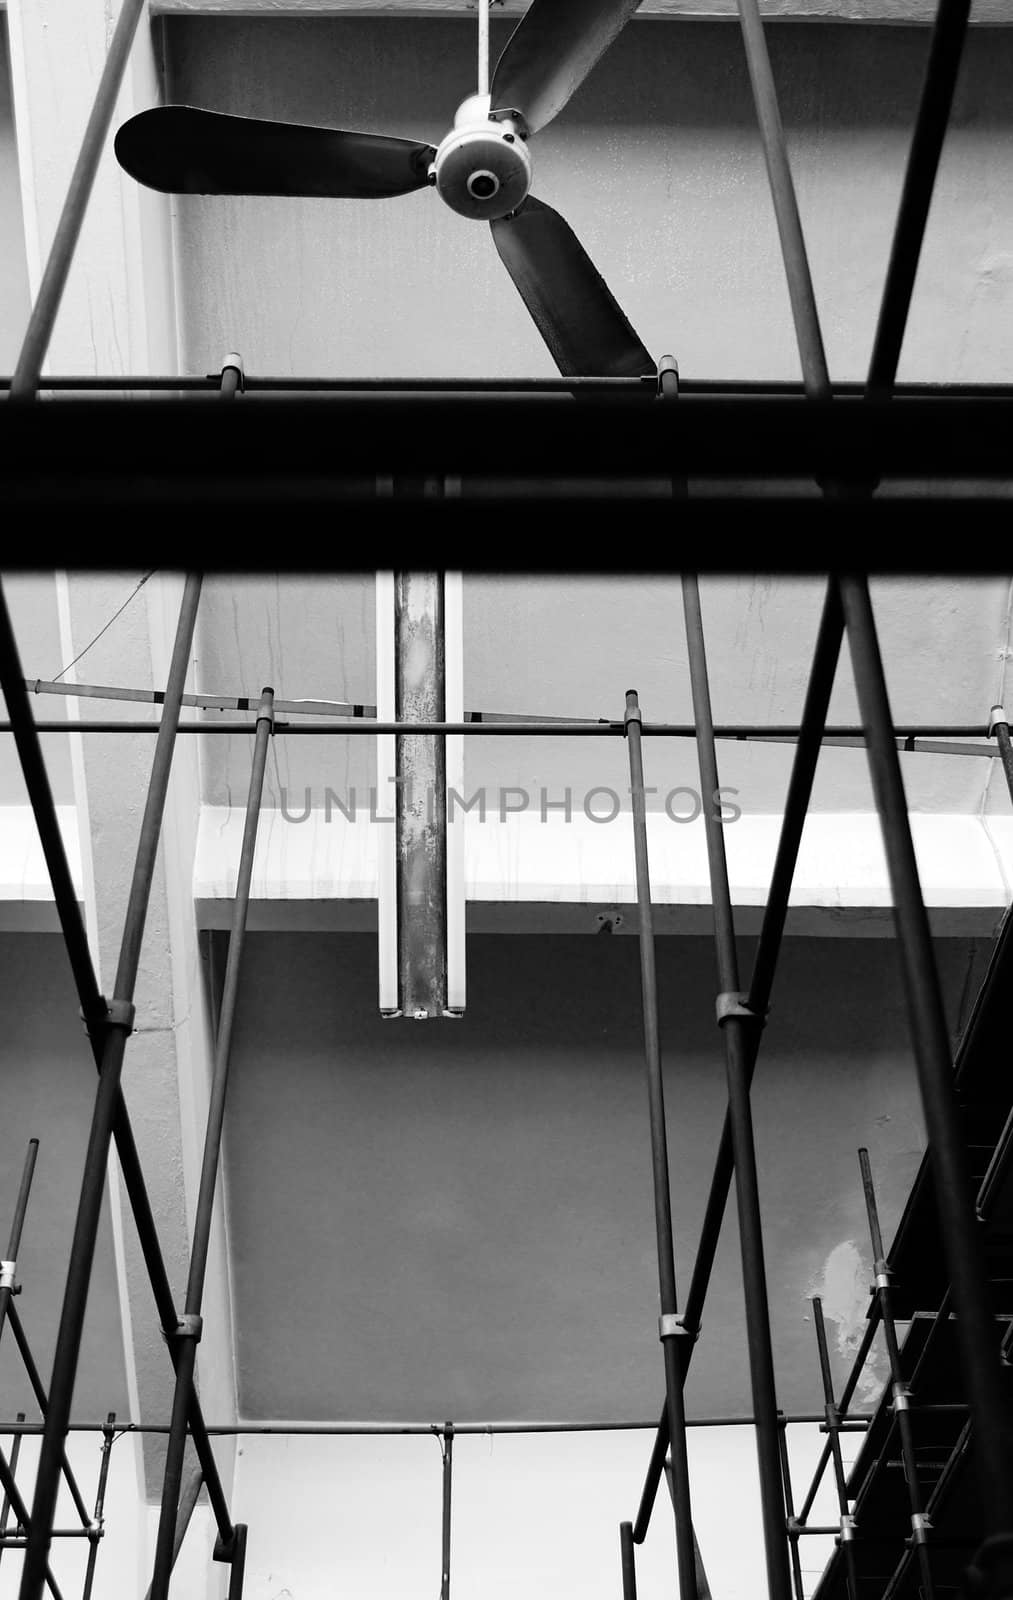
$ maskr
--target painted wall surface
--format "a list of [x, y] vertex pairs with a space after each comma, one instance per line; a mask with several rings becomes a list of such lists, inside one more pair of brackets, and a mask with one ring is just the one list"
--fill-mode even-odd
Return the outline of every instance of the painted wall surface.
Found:
[[[227, 1149], [240, 1415], [249, 1418], [497, 1419], [530, 1418], [645, 1420], [657, 1413], [661, 1390], [655, 1247], [636, 941], [621, 938], [473, 936], [469, 947], [469, 1008], [462, 1021], [420, 1028], [380, 1020], [376, 1010], [376, 947], [371, 935], [249, 935], [234, 1042]], [[789, 1410], [822, 1406], [808, 1295], [824, 1294], [838, 1376], [843, 1377], [862, 1330], [871, 1264], [855, 1148], [869, 1146], [889, 1238], [921, 1157], [923, 1134], [893, 942], [788, 939], [753, 1096], [780, 1401]], [[716, 985], [710, 941], [688, 937], [660, 941], [658, 952], [678, 1276], [686, 1294], [725, 1104], [725, 1070], [712, 1006]], [[750, 1410], [737, 1238], [728, 1216], [687, 1394], [691, 1415], [744, 1415]], [[974, 945], [954, 939], [938, 943], [948, 1011], [954, 1026], [967, 1002]], [[265, 1271], [281, 1315], [264, 1317]]]
[[30, 308], [27, 268], [14, 127], [11, 102], [6, 16], [0, 11], [0, 374], [11, 374], [16, 361]]
[[[347, 1596], [362, 1600], [429, 1600], [439, 1592], [441, 1549], [441, 1459], [435, 1438], [266, 1438], [248, 1437], [240, 1443], [237, 1461], [236, 1506], [250, 1524], [246, 1592], [251, 1600], [312, 1600]], [[635, 1516], [652, 1436], [624, 1431], [605, 1434], [458, 1437], [454, 1442], [451, 1591], [456, 1600], [511, 1600], [518, 1592], [612, 1600], [620, 1591], [618, 1522]], [[694, 1523], [712, 1592], [723, 1600], [751, 1600], [765, 1591], [754, 1440], [750, 1428], [691, 1429], [688, 1437]], [[648, 1538], [637, 1551], [638, 1592], [647, 1600], [678, 1593], [671, 1503], [663, 1485]], [[788, 1443], [797, 1503], [810, 1479], [823, 1439], [815, 1427], [789, 1427]], [[806, 1539], [802, 1551], [806, 1592], [811, 1592], [832, 1540]], [[833, 1518], [825, 1490], [815, 1502], [813, 1522]], [[846, 1462], [857, 1450], [854, 1435], [842, 1439]]]
[[[729, 25], [646, 21], [629, 28], [561, 115], [532, 140], [536, 195], [565, 214], [652, 353], [674, 352], [686, 377], [799, 377], [785, 283], [739, 33]], [[554, 366], [485, 234], [424, 191], [385, 202], [185, 197], [176, 202], [186, 370], [210, 370], [228, 347], [241, 350], [251, 371], [284, 373], [490, 375], [554, 373]], [[784, 24], [769, 31], [833, 377], [864, 377], [928, 41], [922, 30]], [[381, 131], [439, 142], [475, 81], [475, 31], [465, 20], [172, 19], [168, 29], [171, 98], [234, 113]], [[900, 375], [911, 380], [1002, 380], [1013, 351], [1013, 199], [1007, 179], [1013, 134], [1007, 85], [1013, 68], [1013, 40], [1003, 30], [972, 33], [939, 178]], [[493, 24], [494, 57], [510, 30]]]
[[[30, 572], [3, 573], [3, 589], [26, 678], [55, 679], [69, 663], [61, 644], [56, 582], [53, 572]], [[74, 803], [69, 739], [61, 734], [47, 734], [40, 737], [54, 798], [57, 805]], [[0, 734], [0, 805], [26, 805], [29, 799], [11, 736]], [[57, 695], [31, 699], [33, 713], [40, 719], [59, 721], [67, 719], [67, 702]], [[5, 699], [0, 692], [0, 716], [7, 717]]]
[[[692, 711], [680, 581], [676, 573], [624, 576], [501, 573], [466, 572], [463, 591], [465, 708], [528, 715], [622, 719], [626, 687], [637, 686], [647, 720], [690, 723]], [[207, 693], [257, 695], [268, 682], [280, 697], [375, 701], [374, 578], [368, 573], [208, 578], [202, 604], [197, 647], [197, 683]], [[986, 726], [991, 703], [1003, 697], [1011, 653], [1011, 586], [1007, 577], [983, 579], [877, 578], [872, 591], [894, 716], [900, 723]], [[796, 725], [801, 715], [822, 603], [823, 584], [813, 578], [757, 576], [700, 580], [714, 715], [718, 721]], [[576, 811], [595, 785], [608, 785], [628, 804], [628, 753], [622, 740], [475, 738], [465, 740], [466, 794], [484, 786], [495, 814], [501, 788], [521, 788], [537, 813], [542, 790], [558, 801], [569, 786]], [[323, 808], [327, 789], [364, 812], [375, 771], [373, 740], [338, 736], [316, 739], [279, 737], [273, 742], [265, 782], [265, 804], [299, 816], [308, 804]], [[1009, 812], [1010, 800], [998, 761], [918, 752], [901, 756], [910, 809], [929, 812]], [[724, 742], [719, 747], [719, 774], [745, 812], [778, 813], [784, 805], [792, 747]], [[822, 753], [811, 805], [817, 811], [874, 810], [864, 750], [827, 747]], [[243, 804], [249, 781], [251, 738], [222, 736], [201, 744], [202, 797], [209, 804]], [[700, 789], [695, 746], [685, 741], [652, 742], [646, 753], [650, 806], [660, 810], [670, 788]], [[833, 722], [859, 721], [849, 655], [843, 649], [831, 709]]]
[[[692, 724], [693, 714], [680, 577], [673, 573], [636, 576], [489, 574], [469, 575], [464, 588], [466, 703], [495, 711], [622, 719], [626, 687], [637, 687], [646, 721]], [[871, 589], [894, 720], [915, 725], [987, 724], [989, 706], [1002, 695], [1010, 654], [1011, 589], [1007, 578], [964, 580], [876, 578]], [[757, 576], [701, 578], [700, 587], [713, 715], [716, 722], [797, 726], [801, 717], [826, 585], [821, 579]], [[599, 783], [629, 796], [628, 754], [621, 740], [466, 740], [467, 788], [518, 786], [531, 795], [533, 812], [543, 787], [557, 800], [572, 786], [575, 807]], [[997, 761], [917, 752], [901, 757], [910, 810], [976, 812], [988, 804], [1008, 815], [1010, 798]], [[793, 754], [792, 746], [721, 742], [718, 753], [719, 775], [744, 813], [779, 813], [783, 808]], [[865, 750], [825, 747], [809, 808], [815, 811], [875, 810]], [[693, 740], [652, 740], [645, 752], [646, 781], [658, 788], [647, 804], [661, 810], [668, 790], [682, 786], [699, 793], [699, 769]], [[843, 646], [828, 718], [833, 724], [860, 724], [849, 651]], [[670, 547], [663, 558], [679, 564], [685, 553]], [[683, 814], [692, 806], [688, 797], [676, 806]]]

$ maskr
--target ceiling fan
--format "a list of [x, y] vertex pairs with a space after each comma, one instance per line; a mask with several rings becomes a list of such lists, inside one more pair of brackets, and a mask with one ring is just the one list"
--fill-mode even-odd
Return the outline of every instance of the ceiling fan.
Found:
[[397, 137], [241, 117], [185, 106], [161, 106], [136, 115], [119, 128], [114, 149], [120, 165], [139, 182], [164, 192], [370, 198], [392, 197], [433, 185], [443, 200], [461, 216], [488, 222], [499, 254], [563, 376], [639, 376], [655, 373], [656, 365], [570, 227], [558, 212], [530, 194], [532, 167], [527, 141], [560, 112], [637, 8], [639, 0], [534, 0], [510, 37], [489, 84], [488, 0], [479, 0], [479, 89], [458, 108], [452, 129], [437, 147]]

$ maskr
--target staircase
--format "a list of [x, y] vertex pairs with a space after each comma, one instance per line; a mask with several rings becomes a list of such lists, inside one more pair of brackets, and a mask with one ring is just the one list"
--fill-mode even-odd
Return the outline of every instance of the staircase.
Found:
[[[908, 1325], [901, 1342], [902, 1373], [909, 1388], [918, 1481], [930, 1526], [927, 1537], [933, 1594], [946, 1597], [960, 1589], [965, 1569], [984, 1534], [968, 1413], [964, 1400], [956, 1324], [952, 1313], [927, 1155], [919, 1170], [888, 1257], [895, 1319]], [[1013, 1401], [1013, 1236], [1013, 915], [1006, 912], [990, 963], [956, 1053], [954, 1073], [971, 1175], [970, 1200], [978, 1214], [1007, 1389]], [[851, 1600], [917, 1600], [923, 1582], [911, 1533], [910, 1507], [890, 1384], [886, 1385], [846, 1484], [855, 1522], [853, 1548], [858, 1593]], [[844, 1552], [839, 1542], [815, 1591], [814, 1600], [850, 1600]]]

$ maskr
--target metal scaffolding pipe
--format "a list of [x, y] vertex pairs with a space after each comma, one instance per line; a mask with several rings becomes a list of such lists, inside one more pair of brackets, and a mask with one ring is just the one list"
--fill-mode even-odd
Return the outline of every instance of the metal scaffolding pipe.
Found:
[[8, 1241], [8, 1246], [5, 1260], [0, 1265], [0, 1337], [9, 1311], [14, 1310], [12, 1297], [15, 1291], [16, 1267], [39, 1146], [38, 1138], [31, 1138], [28, 1143]]
[[859, 1593], [854, 1551], [854, 1520], [850, 1514], [845, 1473], [839, 1438], [839, 1419], [833, 1393], [833, 1383], [823, 1315], [821, 1297], [812, 1297], [812, 1304], [822, 1384], [825, 1398], [826, 1427], [834, 1469], [834, 1474], [840, 1520], [839, 1528], [835, 1530], [842, 1546], [850, 1600], [859, 1600]]
[[832, 394], [808, 259], [764, 30], [757, 0], [738, 0], [739, 16], [783, 258], [806, 395], [811, 399], [828, 400]]
[[[835, 586], [830, 583], [824, 603], [785, 804], [785, 810], [747, 1000], [750, 1010], [764, 1016], [768, 1008], [775, 967], [787, 916], [788, 901], [819, 754], [842, 639], [843, 618]], [[726, 1112], [686, 1305], [687, 1326], [698, 1327], [709, 1284], [733, 1171], [730, 1110]], [[667, 1414], [663, 1412], [648, 1468], [634, 1530], [634, 1540], [641, 1544], [646, 1536], [668, 1447]], [[755, 1068], [756, 1054], [753, 1048], [749, 1056], [749, 1083]], [[692, 1346], [686, 1349], [685, 1373]]]
[[[850, 1431], [854, 1424], [844, 1420], [844, 1416], [858, 1383], [859, 1378], [879, 1324], [879, 1304], [875, 1301], [850, 1373], [843, 1390], [839, 1409], [839, 1431]], [[831, 1444], [829, 1436], [822, 1450], [808, 1493], [797, 1518], [799, 1525], [804, 1525], [811, 1510], [831, 1454]], [[820, 1420], [825, 1424], [825, 1415]]]
[[[0, 582], [0, 682], [11, 718], [11, 725], [53, 889], [54, 898], [83, 1016], [100, 1015], [104, 1006], [93, 967], [82, 915], [68, 863], [38, 733], [30, 708], [20, 659], [3, 590]], [[162, 1329], [167, 1335], [177, 1329], [178, 1319], [126, 1105], [121, 1090], [117, 1095], [113, 1132], [120, 1164]], [[232, 1525], [217, 1464], [206, 1430], [198, 1397], [193, 1395], [190, 1426], [221, 1537], [231, 1538]], [[102, 1045], [98, 1034], [88, 1034], [97, 1069], [102, 1070]], [[169, 1344], [170, 1359], [175, 1360], [175, 1353]]]
[[891, 1276], [885, 1253], [868, 1150], [864, 1146], [858, 1151], [874, 1264], [875, 1292], [886, 1344], [891, 1376], [894, 1418], [899, 1433], [904, 1474], [910, 1503], [912, 1539], [918, 1550], [922, 1600], [933, 1600], [934, 1590], [929, 1555], [923, 1502], [917, 1474], [917, 1462], [909, 1400], [909, 1390], [904, 1381], [890, 1289]]
[[32, 1510], [32, 1519], [19, 1592], [20, 1600], [40, 1600], [50, 1533], [53, 1523], [67, 1425], [69, 1421], [111, 1140], [118, 1106], [125, 1045], [134, 1021], [133, 994], [180, 709], [179, 702], [187, 672], [201, 586], [200, 576], [190, 575], [186, 581], [169, 673], [162, 723], [156, 744], [127, 905], [112, 998], [84, 1018], [91, 1037], [102, 1044], [102, 1061], [85, 1161], [49, 1391], [49, 1407], [41, 1445]]
[[623, 1600], [637, 1600], [637, 1588], [635, 1562], [635, 1549], [632, 1532], [632, 1525], [629, 1521], [620, 1523], [620, 1542], [622, 1589]]
[[[173, 1516], [172, 1538], [170, 1548], [170, 1573], [175, 1566], [200, 1495], [203, 1484], [202, 1475], [198, 1466], [190, 1475], [177, 1498], [177, 1502]], [[154, 1580], [146, 1592], [145, 1600], [154, 1600]]]
[[[360, 1421], [343, 1423], [268, 1423], [246, 1422], [206, 1425], [207, 1435], [226, 1437], [260, 1436], [369, 1437], [443, 1435], [444, 1424], [403, 1422], [373, 1423]], [[560, 1433], [655, 1431], [657, 1424], [652, 1421], [596, 1421], [465, 1422], [453, 1424], [455, 1435], [479, 1436]], [[686, 1427], [754, 1427], [753, 1416], [704, 1416], [686, 1418]], [[0, 1436], [36, 1435], [43, 1431], [43, 1423], [0, 1421]], [[124, 1423], [116, 1430], [118, 1434], [168, 1434], [169, 1424]], [[788, 1413], [783, 1420], [789, 1423], [818, 1423], [824, 1420], [822, 1413]], [[81, 1421], [69, 1424], [69, 1431], [102, 1432], [105, 1423]], [[844, 1431], [868, 1431], [868, 1418], [847, 1419], [841, 1426]]]
[[656, 974], [653, 915], [650, 886], [640, 708], [636, 691], [628, 691], [625, 701], [634, 831], [645, 1056], [647, 1073], [660, 1304], [659, 1334], [663, 1345], [680, 1595], [683, 1600], [696, 1600], [697, 1588], [683, 1393], [683, 1364], [678, 1346], [694, 1338], [678, 1312]]
[[444, 1424], [442, 1443], [442, 1529], [441, 1552], [441, 1600], [450, 1600], [451, 1527], [452, 1509], [452, 1480], [454, 1424], [448, 1421]]
[[126, 68], [137, 24], [144, 9], [144, 0], [123, 0], [50, 252], [8, 393], [11, 400], [33, 400], [37, 394], [42, 366], [47, 351], [109, 127]]
[[[4, 1537], [6, 1536], [11, 1506], [9, 1495], [5, 1492], [0, 1505], [0, 1555], [2, 1555]], [[9, 1469], [11, 1476], [16, 1478], [17, 1465], [20, 1453], [21, 1441], [21, 1433], [15, 1435], [12, 1446], [9, 1464]], [[23, 1422], [26, 1414], [20, 1411], [16, 1414], [18, 1422]]]
[[[11, 1303], [9, 1310], [10, 1326], [38, 1407], [43, 1419], [48, 1415], [48, 1398], [15, 1305]], [[83, 1526], [88, 1527], [92, 1519], [85, 1505], [75, 1476], [64, 1451], [62, 1462], [63, 1474]]]
[[894, 386], [938, 166], [947, 129], [972, 0], [939, 0], [924, 83], [904, 180], [866, 386], [867, 399], [889, 399]]
[[273, 723], [273, 688], [264, 688], [260, 702], [222, 997], [220, 1003], [214, 1061], [184, 1311], [174, 1342], [179, 1351], [150, 1596], [152, 1600], [167, 1600], [169, 1582], [175, 1558], [174, 1540], [198, 1341], [201, 1334], [201, 1312], [218, 1177], [233, 1035], [268, 747]]
[[785, 1417], [783, 1412], [778, 1412], [779, 1423], [778, 1436], [782, 1478], [785, 1516], [791, 1560], [794, 1596], [796, 1600], [804, 1600], [804, 1588], [798, 1541], [800, 1536], [800, 1530], [795, 1519], [789, 1457], [786, 1434]]
[[[15, 1481], [12, 1470], [2, 1452], [0, 1452], [0, 1486], [15, 1515], [20, 1528], [31, 1538], [31, 1521], [28, 1510]], [[62, 1600], [61, 1592], [50, 1569], [48, 1561], [48, 1553], [44, 1553], [42, 1565], [42, 1577], [39, 1587], [40, 1594], [43, 1583], [49, 1588], [54, 1600]], [[5, 1535], [5, 1541], [8, 1546], [11, 1542], [11, 1535]]]
[[1011, 739], [1008, 718], [1004, 708], [1001, 704], [996, 704], [991, 709], [989, 728], [989, 736], [995, 738], [1011, 798], [1013, 800], [1013, 745]]
[[111, 1452], [114, 1436], [115, 1412], [109, 1412], [103, 1428], [103, 1441], [93, 1520], [92, 1534], [81, 1600], [91, 1600], [98, 1549], [99, 1540], [103, 1533], [105, 1497], [111, 1458]]
[[230, 1557], [230, 1569], [227, 1600], [242, 1600], [244, 1587], [248, 1530], [246, 1524], [238, 1522], [235, 1526]]
[[891, 737], [890, 710], [876, 630], [865, 578], [839, 578], [858, 698], [866, 728], [869, 762], [890, 876], [898, 940], [941, 1231], [956, 1318], [966, 1395], [971, 1413], [984, 1523], [989, 1536], [1013, 1532], [1013, 1477], [1007, 1397], [1000, 1379], [1000, 1359], [955, 1092], [947, 1028], [897, 756]]
[[693, 574], [684, 574], [682, 582], [693, 708], [698, 732], [697, 745], [713, 910], [715, 947], [719, 980], [718, 1023], [724, 1036], [730, 1129], [735, 1177], [751, 1386], [753, 1403], [768, 1586], [771, 1600], [792, 1600], [786, 1536], [778, 1418], [750, 1088], [765, 1013], [751, 1010], [741, 993], [730, 884], [719, 807], [719, 780], [698, 578]]

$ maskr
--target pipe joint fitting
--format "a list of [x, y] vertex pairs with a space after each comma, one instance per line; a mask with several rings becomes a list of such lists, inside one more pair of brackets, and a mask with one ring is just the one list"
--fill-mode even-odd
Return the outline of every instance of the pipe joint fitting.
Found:
[[715, 1007], [717, 1024], [720, 1028], [730, 1017], [737, 1017], [753, 1021], [761, 1026], [765, 1023], [765, 1018], [747, 1005], [748, 994], [744, 991], [726, 991], [718, 994]]
[[698, 1336], [698, 1330], [687, 1327], [681, 1314], [664, 1314], [659, 1317], [658, 1325], [659, 1329], [659, 1340], [664, 1341], [669, 1338], [688, 1338], [695, 1341]]

